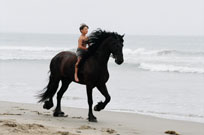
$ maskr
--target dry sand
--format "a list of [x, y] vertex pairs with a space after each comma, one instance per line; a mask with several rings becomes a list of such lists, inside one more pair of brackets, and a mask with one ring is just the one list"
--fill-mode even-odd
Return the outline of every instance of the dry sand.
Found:
[[204, 124], [191, 122], [172, 120], [165, 119], [148, 116], [144, 115], [127, 113], [109, 112], [105, 111], [99, 112], [94, 112], [98, 119], [98, 123], [91, 123], [87, 121], [87, 110], [85, 109], [71, 108], [63, 107], [64, 112], [70, 116], [62, 118], [57, 118], [52, 116], [52, 111], [49, 111], [42, 109], [42, 105], [32, 104], [24, 104], [18, 103], [6, 102], [0, 101], [0, 135], [166, 135], [170, 134], [177, 135], [175, 134], [186, 135], [204, 135]]

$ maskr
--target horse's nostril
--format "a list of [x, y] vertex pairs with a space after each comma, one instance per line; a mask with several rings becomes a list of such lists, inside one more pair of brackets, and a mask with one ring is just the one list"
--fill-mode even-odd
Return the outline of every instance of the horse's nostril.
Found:
[[119, 61], [119, 64], [122, 64], [123, 62], [123, 60]]
[[117, 60], [116, 58], [115, 62], [120, 65], [121, 64], [123, 63], [123, 60]]

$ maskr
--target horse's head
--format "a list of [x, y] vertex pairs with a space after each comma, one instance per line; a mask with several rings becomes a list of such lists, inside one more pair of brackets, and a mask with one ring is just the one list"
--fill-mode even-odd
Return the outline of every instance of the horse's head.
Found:
[[123, 57], [123, 39], [124, 35], [119, 35], [118, 33], [112, 32], [107, 32], [100, 29], [98, 29], [90, 34], [87, 43], [91, 44], [90, 45], [89, 50], [88, 48], [87, 58], [95, 54], [95, 51], [96, 53], [98, 49], [99, 50], [102, 52], [99, 48], [104, 48], [103, 46], [105, 45], [106, 50], [107, 48], [108, 53], [111, 53], [117, 64], [122, 64], [124, 60]]
[[110, 46], [110, 50], [113, 56], [113, 58], [114, 58], [116, 63], [120, 65], [121, 64], [122, 64], [124, 60], [123, 57], [123, 44], [124, 40], [123, 39], [124, 35], [119, 35], [119, 34], [113, 39], [116, 39], [112, 41]]

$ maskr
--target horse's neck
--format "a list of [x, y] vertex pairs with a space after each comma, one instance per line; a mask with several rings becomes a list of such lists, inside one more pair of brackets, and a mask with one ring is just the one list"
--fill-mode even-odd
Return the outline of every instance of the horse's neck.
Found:
[[95, 56], [97, 60], [97, 61], [101, 66], [105, 65], [103, 66], [107, 66], [108, 61], [110, 57], [110, 52], [108, 48], [109, 48], [108, 45], [109, 47], [109, 42], [105, 42], [101, 44], [99, 48], [98, 48], [96, 53], [94, 54], [97, 56]]

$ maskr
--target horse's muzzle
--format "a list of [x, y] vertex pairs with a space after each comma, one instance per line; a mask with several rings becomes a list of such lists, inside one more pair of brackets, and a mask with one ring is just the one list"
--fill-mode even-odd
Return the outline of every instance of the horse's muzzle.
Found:
[[125, 61], [122, 59], [117, 59], [116, 57], [115, 62], [119, 65], [121, 64]]

